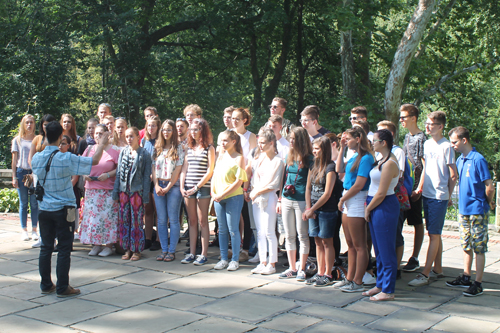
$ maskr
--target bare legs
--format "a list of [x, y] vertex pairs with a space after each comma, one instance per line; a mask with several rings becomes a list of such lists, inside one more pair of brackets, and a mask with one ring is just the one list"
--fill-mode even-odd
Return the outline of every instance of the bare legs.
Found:
[[367, 246], [366, 223], [365, 218], [353, 217], [349, 217], [344, 213], [342, 221], [345, 236], [348, 247], [348, 263], [349, 261], [347, 277], [348, 281], [353, 281], [357, 284], [362, 284], [362, 279], [367, 267], [368, 257]]

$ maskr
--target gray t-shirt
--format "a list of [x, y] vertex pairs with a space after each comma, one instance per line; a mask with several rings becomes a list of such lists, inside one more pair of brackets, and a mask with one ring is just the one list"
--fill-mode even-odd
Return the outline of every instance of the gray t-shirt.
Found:
[[12, 145], [11, 152], [17, 152], [18, 154], [18, 159], [16, 165], [17, 168], [21, 168], [27, 170], [31, 170], [31, 166], [29, 165], [28, 160], [30, 150], [32, 142], [32, 140], [27, 140], [17, 137], [12, 140]]
[[424, 144], [427, 139], [426, 135], [422, 132], [412, 135], [409, 133], [406, 134], [403, 149], [404, 152], [414, 167], [415, 176], [415, 180], [413, 190], [417, 188], [420, 181], [421, 175], [423, 168], [422, 159], [424, 155]]

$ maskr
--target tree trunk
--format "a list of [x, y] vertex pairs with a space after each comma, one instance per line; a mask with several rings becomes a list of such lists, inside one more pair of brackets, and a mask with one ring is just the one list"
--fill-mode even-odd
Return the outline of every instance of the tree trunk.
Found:
[[[340, 49], [341, 59], [341, 69], [343, 85], [343, 94], [352, 105], [354, 105], [356, 98], [356, 88], [355, 73], [353, 53], [352, 38], [352, 30], [342, 30], [340, 34], [341, 50]], [[353, 0], [343, 0], [343, 7], [351, 7]]]
[[421, 40], [426, 27], [430, 20], [435, 6], [435, 0], [419, 0], [419, 3], [412, 17], [395, 54], [386, 85], [384, 105], [386, 118], [387, 119], [397, 124], [399, 116], [399, 110], [402, 99], [402, 92], [404, 80], [414, 55]]
[[297, 106], [297, 112], [295, 121], [298, 123], [300, 122], [300, 113], [304, 108], [305, 79], [305, 70], [303, 62], [302, 44], [303, 28], [303, 14], [304, 0], [299, 0], [298, 3], [297, 33], [296, 55], [297, 59], [298, 80], [297, 87], [298, 91]]

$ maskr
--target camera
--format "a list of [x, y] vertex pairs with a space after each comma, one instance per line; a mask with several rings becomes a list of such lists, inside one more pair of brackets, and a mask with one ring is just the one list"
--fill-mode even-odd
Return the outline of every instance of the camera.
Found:
[[290, 197], [296, 193], [296, 190], [294, 185], [287, 185], [284, 187], [283, 194], [284, 195]]
[[34, 190], [34, 193], [37, 201], [43, 201], [44, 192], [44, 188], [37, 182], [37, 184]]

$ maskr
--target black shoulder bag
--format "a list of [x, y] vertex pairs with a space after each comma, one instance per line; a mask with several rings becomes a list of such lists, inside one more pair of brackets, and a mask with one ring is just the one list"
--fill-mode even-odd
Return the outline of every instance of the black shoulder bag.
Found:
[[54, 156], [60, 150], [55, 150], [54, 153], [53, 151], [49, 157], [49, 158], [45, 168], [46, 172], [46, 174], [43, 181], [43, 185], [42, 186], [38, 180], [37, 183], [34, 193], [37, 200], [38, 201], [43, 201], [44, 192], [44, 188], [43, 187], [45, 183], [48, 172], [49, 172], [51, 163]]

